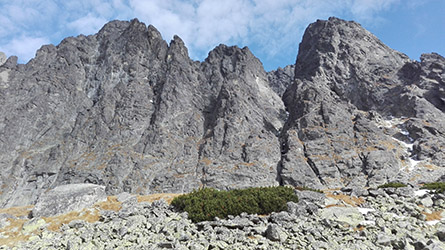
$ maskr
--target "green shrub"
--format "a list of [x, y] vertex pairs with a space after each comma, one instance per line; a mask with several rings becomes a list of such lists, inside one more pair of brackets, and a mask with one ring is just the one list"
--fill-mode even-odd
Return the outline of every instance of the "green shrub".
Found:
[[262, 187], [241, 189], [226, 191], [220, 191], [210, 188], [199, 189], [187, 194], [176, 197], [171, 204], [178, 210], [188, 212], [189, 218], [194, 222], [196, 222], [215, 219], [213, 217], [225, 218], [229, 215], [235, 216], [245, 212], [249, 214], [268, 214], [272, 212], [277, 212], [286, 210], [288, 201], [298, 202], [298, 198], [295, 194], [293, 188], [289, 187], [278, 186], [276, 187]]
[[311, 191], [321, 193], [322, 193], [324, 192], [319, 189], [315, 189], [303, 186], [301, 187], [295, 187], [295, 189], [302, 191]]
[[431, 183], [427, 183], [422, 186], [422, 190], [423, 189], [435, 190], [437, 193], [441, 193], [445, 192], [445, 182], [435, 182]]
[[391, 182], [378, 186], [378, 188], [394, 188], [407, 187], [407, 185], [402, 183], [396, 182]]

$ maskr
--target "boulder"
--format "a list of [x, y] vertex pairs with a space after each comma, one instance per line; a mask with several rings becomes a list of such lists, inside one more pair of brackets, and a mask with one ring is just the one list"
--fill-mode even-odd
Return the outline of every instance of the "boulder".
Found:
[[59, 186], [41, 195], [32, 211], [32, 217], [45, 217], [54, 216], [72, 211], [79, 210], [89, 207], [98, 202], [106, 200], [107, 197], [105, 191], [105, 187], [93, 184], [70, 184]]
[[364, 221], [364, 217], [362, 213], [356, 208], [352, 207], [337, 207], [333, 206], [335, 207], [331, 207], [323, 209], [322, 209], [319, 215], [321, 219], [327, 219], [335, 221], [341, 223], [345, 223], [353, 227], [355, 227]]
[[286, 232], [277, 225], [275, 224], [271, 224], [267, 227], [266, 232], [266, 238], [272, 241], [278, 241], [282, 242], [286, 240], [288, 236], [287, 236]]

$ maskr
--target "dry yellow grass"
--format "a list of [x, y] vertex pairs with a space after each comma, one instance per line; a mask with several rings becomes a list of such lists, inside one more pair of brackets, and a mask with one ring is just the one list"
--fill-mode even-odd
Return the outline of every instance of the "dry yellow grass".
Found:
[[254, 235], [250, 235], [246, 237], [250, 238], [249, 239], [253, 240], [258, 239], [258, 237]]
[[442, 219], [441, 212], [442, 214], [443, 210], [437, 210], [439, 211], [435, 211], [431, 213], [422, 212], [426, 217], [426, 219], [424, 220], [429, 221], [440, 220]]
[[0, 209], [0, 214], [7, 214], [12, 215], [16, 217], [27, 217], [31, 211], [34, 207], [33, 205], [29, 205], [29, 206], [16, 207], [6, 208]]
[[0, 246], [12, 246], [16, 244], [18, 242], [25, 241], [29, 239], [30, 235], [26, 235], [22, 234], [22, 230], [24, 223], [28, 221], [27, 219], [8, 219], [8, 220], [10, 224], [9, 225], [5, 227], [0, 229], [0, 235], [4, 235], [2, 236], [6, 238], [0, 238]]
[[343, 194], [341, 194], [335, 195], [329, 192], [326, 192], [326, 196], [329, 197], [339, 200], [343, 201], [344, 203], [355, 207], [364, 203], [364, 199], [360, 197], [356, 197]]
[[[0, 246], [12, 246], [18, 242], [22, 241], [26, 241], [31, 236], [27, 235], [24, 235], [21, 233], [23, 226], [29, 219], [18, 219], [8, 218], [9, 225], [0, 229], [0, 235], [4, 235], [2, 236], [6, 238], [0, 238]], [[30, 205], [30, 206], [15, 207], [7, 208], [0, 209], [0, 214], [8, 214], [17, 217], [27, 217], [31, 211], [34, 206]]]
[[213, 162], [211, 160], [207, 158], [204, 158], [199, 161], [203, 163], [206, 165], [209, 165]]
[[415, 181], [416, 180], [421, 177], [421, 174], [416, 174], [412, 176], [411, 177], [409, 180], [411, 182]]
[[435, 165], [429, 164], [419, 164], [420, 167], [422, 167], [432, 170], [436, 170], [440, 168]]
[[[80, 211], [75, 211], [60, 215], [51, 217], [43, 217], [44, 221], [47, 223], [46, 228], [51, 231], [59, 231], [61, 226], [69, 223], [74, 220], [81, 220], [92, 223], [100, 220], [100, 211], [103, 210], [120, 211], [122, 203], [118, 201], [116, 196], [109, 196], [106, 201], [96, 203], [92, 208], [84, 209]], [[10, 219], [8, 219], [9, 225], [0, 229], [0, 235], [4, 235], [0, 240], [0, 246], [14, 246], [19, 242], [26, 241], [34, 234], [39, 232], [33, 232], [30, 234], [26, 235], [22, 233], [23, 225], [30, 219]], [[169, 203], [176, 197], [182, 194], [166, 193], [160, 193], [158, 194], [154, 194], [141, 196], [137, 196], [138, 202], [151, 202], [162, 199]], [[16, 207], [0, 209], [0, 213], [4, 213], [12, 215], [16, 217], [27, 217], [34, 206], [25, 206], [23, 207]]]
[[336, 207], [345, 207], [345, 205], [341, 204], [329, 204], [328, 206], [327, 204], [325, 208]]
[[138, 202], [152, 202], [157, 200], [164, 199], [169, 205], [175, 197], [182, 195], [183, 194], [173, 193], [157, 193], [159, 194], [154, 194], [141, 196], [137, 196]]
[[121, 209], [121, 205], [122, 203], [117, 201], [117, 197], [115, 196], [109, 196], [106, 201], [96, 203], [95, 206], [96, 207], [102, 210], [118, 211]]
[[241, 162], [240, 165], [249, 166], [255, 166], [255, 163], [253, 162], [247, 163], [249, 162]]
[[91, 210], [85, 209], [79, 212], [77, 211], [70, 212], [66, 214], [56, 216], [52, 217], [44, 217], [45, 222], [48, 223], [47, 228], [48, 230], [53, 231], [59, 231], [61, 226], [64, 224], [68, 224], [70, 222], [74, 220], [82, 220], [91, 223], [98, 221], [99, 221], [100, 216], [99, 215], [99, 211], [96, 209]]

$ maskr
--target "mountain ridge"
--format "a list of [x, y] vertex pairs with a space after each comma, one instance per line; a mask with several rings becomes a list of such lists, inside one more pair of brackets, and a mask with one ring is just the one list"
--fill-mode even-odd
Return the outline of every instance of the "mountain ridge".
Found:
[[276, 71], [265, 72], [260, 61], [245, 47], [218, 45], [203, 62], [191, 61], [183, 41], [177, 36], [168, 44], [153, 26], [147, 26], [136, 19], [129, 21], [113, 21], [107, 24], [95, 35], [65, 38], [59, 45], [44, 45], [26, 65], [17, 64], [17, 57], [9, 57], [0, 67], [0, 86], [1, 182], [0, 207], [34, 204], [42, 192], [60, 185], [72, 183], [91, 183], [105, 186], [109, 195], [125, 192], [144, 194], [162, 192], [186, 192], [204, 186], [226, 189], [255, 186], [288, 185], [333, 188], [347, 186], [375, 186], [390, 181], [421, 183], [427, 180], [436, 180], [445, 174], [442, 161], [445, 157], [441, 150], [445, 145], [443, 113], [445, 105], [444, 79], [445, 59], [437, 54], [424, 54], [419, 63], [391, 49], [358, 24], [334, 18], [325, 21], [319, 20], [307, 27], [295, 64]]

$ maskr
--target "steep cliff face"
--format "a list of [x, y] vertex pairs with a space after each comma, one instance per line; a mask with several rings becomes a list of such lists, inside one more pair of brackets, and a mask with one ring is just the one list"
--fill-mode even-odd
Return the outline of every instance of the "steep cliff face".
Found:
[[387, 47], [373, 35], [354, 22], [348, 22], [335, 18], [324, 21], [317, 21], [308, 27], [301, 42], [295, 70], [295, 83], [287, 89], [283, 99], [290, 113], [281, 138], [283, 142], [283, 161], [280, 169], [284, 184], [336, 187], [351, 185], [378, 185], [392, 180], [409, 181], [419, 181], [443, 174], [443, 157], [441, 147], [445, 146], [443, 125], [445, 121], [443, 117], [444, 58], [436, 54], [423, 55], [420, 63], [412, 61], [404, 55]]
[[137, 20], [109, 22], [96, 35], [65, 38], [58, 46], [44, 45], [27, 65], [17, 64], [17, 58], [0, 56], [0, 152], [1, 182], [0, 207], [33, 203], [47, 189], [70, 183], [91, 183], [104, 185], [108, 194], [121, 193], [187, 192], [202, 186], [209, 186], [223, 189], [284, 184], [325, 187], [377, 185], [390, 180], [417, 182], [435, 180], [444, 174], [445, 122], [445, 59], [437, 54], [422, 55], [421, 62], [412, 61], [404, 55], [389, 48], [357, 23], [332, 18], [326, 21], [317, 21], [309, 26], [301, 43], [296, 64], [266, 74], [260, 61], [247, 49], [222, 45], [215, 48], [203, 62], [192, 61], [182, 40], [176, 36], [168, 45], [153, 26], [147, 26]]
[[280, 160], [280, 147], [277, 135], [284, 122], [280, 118], [284, 110], [283, 101], [269, 88], [267, 77], [258, 59], [246, 48], [219, 46], [209, 53], [209, 57], [201, 63], [190, 60], [186, 47], [178, 36], [168, 45], [155, 28], [134, 20], [130, 22], [116, 21], [110, 22], [95, 35], [66, 38], [57, 46], [50, 45], [42, 47], [27, 65], [18, 65], [13, 57], [0, 67], [1, 77], [0, 110], [2, 206], [20, 205], [33, 202], [41, 192], [61, 184], [89, 182], [107, 186], [107, 192], [112, 194], [124, 191], [136, 193], [165, 192], [187, 192], [204, 185], [224, 188], [277, 185], [277, 165]]

